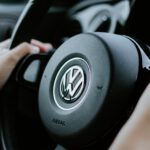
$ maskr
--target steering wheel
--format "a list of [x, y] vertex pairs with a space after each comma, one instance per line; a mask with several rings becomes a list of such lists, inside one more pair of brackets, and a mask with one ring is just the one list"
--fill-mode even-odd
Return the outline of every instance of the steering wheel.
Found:
[[[51, 149], [60, 148], [56, 145], [61, 145], [67, 149], [90, 149], [96, 146], [103, 149], [108, 147], [114, 138], [119, 129], [129, 116], [139, 97], [144, 88], [149, 81], [150, 57], [149, 48], [140, 42], [129, 37], [107, 33], [90, 32], [81, 34], [74, 36], [61, 45], [55, 52], [51, 51], [45, 54], [31, 55], [25, 58], [18, 66], [11, 77], [3, 92], [3, 100], [1, 104], [1, 137], [3, 149], [34, 149], [39, 147], [29, 147], [30, 142], [35, 142], [39, 146], [38, 142], [44, 143], [48, 143]], [[30, 0], [20, 18], [12, 37], [12, 43], [11, 48], [23, 41], [29, 41], [32, 37], [41, 20], [48, 10], [51, 4], [50, 0]], [[27, 124], [26, 116], [30, 120], [34, 119], [34, 122]], [[33, 132], [38, 138], [35, 140], [29, 132]], [[19, 127], [20, 136], [15, 132]], [[32, 130], [28, 131], [28, 126], [32, 126]], [[23, 142], [21, 148], [17, 143]], [[21, 99], [27, 100], [22, 104]], [[45, 149], [45, 144], [40, 146]], [[20, 108], [24, 115], [20, 114]], [[23, 140], [18, 139], [22, 136]], [[49, 134], [42, 134], [46, 132]], [[25, 145], [27, 141], [28, 146]], [[17, 107], [19, 103], [19, 108]]]

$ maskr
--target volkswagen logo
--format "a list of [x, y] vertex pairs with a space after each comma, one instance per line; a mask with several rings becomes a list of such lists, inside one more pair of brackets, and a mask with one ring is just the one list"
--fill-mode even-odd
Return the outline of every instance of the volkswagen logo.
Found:
[[79, 97], [82, 93], [84, 89], [85, 83], [85, 78], [83, 70], [80, 66], [75, 65], [75, 66], [70, 67], [63, 75], [60, 83], [60, 89], [59, 87], [61, 97], [65, 100], [65, 101], [70, 102], [74, 101], [79, 98]]
[[56, 104], [57, 107], [63, 110], [69, 110], [74, 109], [74, 108], [79, 106], [85, 100], [86, 92], [88, 88], [90, 80], [91, 72], [90, 73], [90, 68], [88, 64], [84, 59], [77, 57], [70, 59], [63, 64], [57, 72], [53, 74], [54, 79], [52, 83], [53, 89], [52, 87], [53, 93], [54, 94], [49, 96], [53, 96], [54, 104]]

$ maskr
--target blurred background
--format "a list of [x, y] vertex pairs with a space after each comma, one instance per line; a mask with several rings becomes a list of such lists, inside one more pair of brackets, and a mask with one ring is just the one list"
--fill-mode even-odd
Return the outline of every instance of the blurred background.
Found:
[[[150, 36], [149, 38], [150, 29], [148, 4], [147, 0], [104, 0], [53, 0], [53, 3], [47, 14], [41, 23], [35, 34], [35, 37], [43, 41], [48, 41], [53, 43], [56, 47], [58, 46], [70, 37], [76, 34], [83, 32], [108, 32], [120, 34], [125, 34], [130, 36], [134, 38], [137, 38], [148, 44], [150, 43]], [[0, 0], [0, 41], [1, 41], [10, 37], [18, 18], [20, 15], [28, 0]]]

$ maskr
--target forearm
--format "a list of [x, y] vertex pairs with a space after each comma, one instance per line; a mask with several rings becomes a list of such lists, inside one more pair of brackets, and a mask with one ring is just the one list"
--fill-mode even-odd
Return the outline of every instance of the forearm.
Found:
[[140, 99], [138, 104], [137, 104], [136, 108], [130, 118], [121, 130], [114, 141], [109, 150], [148, 150], [150, 149], [150, 85], [149, 85]]

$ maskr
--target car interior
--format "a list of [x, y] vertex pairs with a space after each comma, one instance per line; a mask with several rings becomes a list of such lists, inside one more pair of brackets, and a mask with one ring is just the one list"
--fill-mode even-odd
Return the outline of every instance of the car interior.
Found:
[[40, 150], [77, 150], [100, 149], [104, 150], [108, 149], [119, 131], [132, 113], [139, 97], [149, 81], [150, 61], [150, 52], [149, 48], [150, 38], [150, 24], [148, 20], [148, 0], [130, 0], [28, 0], [0, 0], [0, 42], [11, 37], [12, 41], [10, 49], [24, 41], [30, 42], [31, 39], [37, 39], [43, 42], [52, 43], [53, 49], [48, 52], [34, 55], [30, 55], [22, 59], [16, 67], [4, 89], [0, 93], [0, 149], [5, 150], [31, 150], [35, 149]]

